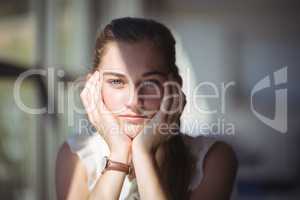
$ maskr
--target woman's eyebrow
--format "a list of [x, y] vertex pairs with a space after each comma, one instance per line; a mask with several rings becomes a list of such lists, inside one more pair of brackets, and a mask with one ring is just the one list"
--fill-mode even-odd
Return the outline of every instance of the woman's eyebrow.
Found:
[[167, 74], [163, 72], [159, 71], [151, 71], [144, 73], [142, 76], [144, 77], [153, 75], [157, 75], [165, 77], [167, 76]]
[[[168, 76], [167, 75], [166, 73], [159, 71], [150, 71], [145, 73], [141, 76], [144, 77], [155, 75], [158, 75], [164, 77]], [[104, 72], [103, 75], [108, 75], [117, 76], [122, 78], [126, 78], [126, 75], [122, 74], [123, 73], [113, 72]]]
[[103, 75], [108, 75], [117, 76], [122, 78], [126, 78], [127, 77], [123, 74], [115, 72], [104, 72]]

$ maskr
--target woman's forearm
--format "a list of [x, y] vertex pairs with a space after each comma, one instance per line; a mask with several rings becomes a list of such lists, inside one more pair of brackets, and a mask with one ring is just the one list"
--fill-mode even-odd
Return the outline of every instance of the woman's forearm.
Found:
[[[123, 172], [113, 170], [109, 170], [100, 176], [100, 177], [95, 187], [91, 193], [89, 199], [90, 200], [98, 199], [109, 200], [115, 200], [119, 199], [124, 180], [126, 176], [127, 175]], [[129, 159], [128, 152], [124, 151], [123, 152], [117, 153], [112, 152], [109, 157], [112, 161], [113, 160], [120, 162], [127, 163]]]
[[162, 181], [160, 176], [159, 175], [159, 170], [158, 165], [155, 160], [155, 156], [152, 153], [144, 151], [139, 149], [134, 149], [133, 147], [132, 154], [132, 159], [135, 171], [135, 173], [139, 190], [140, 195], [142, 200], [153, 200], [151, 199], [163, 200], [168, 199], [167, 196], [167, 192], [163, 187]]

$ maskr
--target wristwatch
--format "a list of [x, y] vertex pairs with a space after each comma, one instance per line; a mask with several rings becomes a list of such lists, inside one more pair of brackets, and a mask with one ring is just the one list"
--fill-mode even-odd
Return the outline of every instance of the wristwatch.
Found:
[[124, 172], [127, 174], [130, 174], [131, 169], [130, 165], [123, 163], [111, 160], [106, 156], [104, 156], [102, 160], [101, 166], [102, 170], [102, 175], [105, 171], [110, 170], [114, 170]]

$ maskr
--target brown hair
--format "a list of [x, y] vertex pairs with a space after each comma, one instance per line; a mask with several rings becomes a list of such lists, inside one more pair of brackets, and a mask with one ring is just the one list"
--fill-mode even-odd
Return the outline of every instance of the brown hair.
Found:
[[[162, 24], [153, 20], [140, 18], [125, 17], [112, 20], [109, 24], [107, 24], [98, 36], [96, 40], [93, 70], [96, 70], [105, 51], [106, 44], [112, 41], [119, 41], [133, 43], [147, 40], [154, 44], [156, 48], [163, 53], [168, 70], [174, 75], [178, 82], [182, 85], [182, 78], [180, 77], [178, 68], [175, 63], [176, 62], [175, 55], [175, 40], [172, 34], [168, 28]], [[193, 169], [194, 163], [194, 158], [185, 145], [183, 141], [182, 134], [177, 134], [169, 139], [164, 148], [165, 152], [164, 162], [162, 166], [164, 184], [168, 189], [171, 196], [170, 198], [175, 200], [189, 199], [190, 193], [189, 195], [188, 187]]]

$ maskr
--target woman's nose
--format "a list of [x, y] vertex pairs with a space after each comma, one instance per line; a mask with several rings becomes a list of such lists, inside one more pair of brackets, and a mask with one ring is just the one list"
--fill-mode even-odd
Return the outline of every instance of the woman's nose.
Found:
[[143, 100], [140, 95], [135, 89], [134, 91], [132, 91], [126, 104], [126, 107], [130, 108], [133, 111], [137, 112], [141, 110], [142, 107], [143, 109]]

